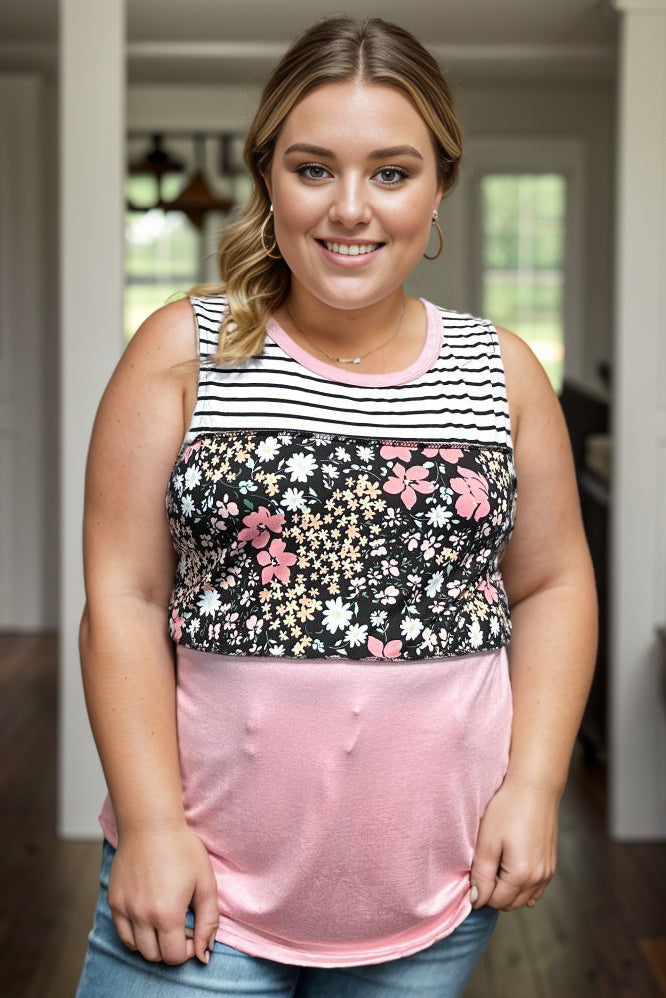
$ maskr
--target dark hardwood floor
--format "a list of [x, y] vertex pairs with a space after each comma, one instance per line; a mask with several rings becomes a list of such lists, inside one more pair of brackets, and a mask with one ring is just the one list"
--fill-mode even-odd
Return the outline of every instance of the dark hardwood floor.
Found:
[[[469, 989], [467, 998], [662, 998], [666, 993], [666, 844], [620, 845], [610, 842], [604, 832], [605, 780], [603, 765], [585, 763], [581, 752], [575, 757], [562, 811], [559, 869], [543, 900], [533, 909], [504, 915]], [[73, 998], [95, 902], [100, 843], [59, 841], [55, 836], [56, 762], [57, 643], [55, 637], [0, 635], [0, 981], [0, 998]]]

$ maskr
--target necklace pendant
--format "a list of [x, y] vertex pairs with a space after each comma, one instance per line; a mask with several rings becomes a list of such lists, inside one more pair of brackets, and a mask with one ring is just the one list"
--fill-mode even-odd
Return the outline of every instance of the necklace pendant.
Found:
[[348, 364], [359, 365], [364, 358], [384, 347], [397, 338], [400, 329], [405, 310], [405, 302], [404, 299], [399, 319], [395, 331], [391, 337], [383, 343], [373, 348], [362, 355], [352, 358], [348, 358], [336, 357], [329, 353], [307, 334], [296, 322], [289, 308], [288, 303], [285, 303], [286, 311], [291, 321], [295, 327], [312, 345], [329, 359], [341, 364]]

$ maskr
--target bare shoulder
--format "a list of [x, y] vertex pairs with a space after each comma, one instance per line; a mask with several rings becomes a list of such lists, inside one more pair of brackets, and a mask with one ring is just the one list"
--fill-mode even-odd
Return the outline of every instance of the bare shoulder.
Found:
[[102, 409], [112, 406], [123, 411], [124, 419], [132, 412], [136, 401], [141, 400], [145, 409], [151, 408], [163, 418], [165, 406], [178, 415], [181, 428], [196, 394], [198, 349], [195, 318], [189, 299], [182, 299], [163, 306], [151, 314], [141, 325], [128, 344], [112, 376], [102, 401]]
[[196, 324], [191, 304], [187, 297], [167, 304], [153, 312], [141, 325], [132, 338], [125, 352], [126, 356], [133, 362], [145, 361], [154, 368], [166, 369], [195, 360], [197, 356], [197, 347]]
[[189, 300], [184, 299], [166, 305], [153, 313], [144, 321], [127, 346], [108, 384], [100, 403], [93, 433], [91, 457], [101, 454], [128, 453], [128, 439], [155, 456], [161, 455], [166, 466], [180, 445], [188, 424], [196, 389], [198, 367], [194, 316]]
[[164, 306], [146, 319], [127, 346], [103, 394], [93, 429], [87, 464], [84, 544], [88, 599], [97, 591], [129, 586], [165, 606], [171, 584], [173, 551], [163, 504], [168, 480], [188, 425], [192, 386], [196, 386], [197, 374], [194, 321], [190, 302], [184, 299]]

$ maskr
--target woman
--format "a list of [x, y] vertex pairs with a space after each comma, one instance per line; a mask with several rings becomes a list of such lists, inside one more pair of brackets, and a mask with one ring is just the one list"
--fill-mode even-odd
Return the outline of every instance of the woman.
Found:
[[100, 901], [78, 996], [122, 995], [461, 996], [499, 912], [536, 904], [555, 870], [558, 807], [594, 658], [594, 594], [566, 433], [557, 401], [530, 350], [505, 329], [404, 296], [403, 282], [423, 255], [437, 256], [442, 240], [436, 210], [456, 178], [461, 149], [450, 93], [433, 59], [408, 32], [384, 22], [341, 17], [317, 24], [296, 42], [269, 80], [247, 140], [246, 159], [256, 186], [247, 208], [223, 236], [220, 259], [223, 292], [169, 304], [148, 319], [127, 349], [102, 400], [90, 449], [85, 530], [87, 603], [80, 636], [88, 708], [110, 791], [101, 818], [106, 839]]

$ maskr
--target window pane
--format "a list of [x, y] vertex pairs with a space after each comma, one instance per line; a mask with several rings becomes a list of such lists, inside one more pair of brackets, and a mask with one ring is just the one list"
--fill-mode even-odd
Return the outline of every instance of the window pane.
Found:
[[[125, 218], [125, 336], [128, 341], [143, 320], [153, 311], [163, 305], [173, 294], [185, 292], [198, 281], [200, 246], [200, 235], [181, 212], [165, 212], [160, 209], [151, 209], [143, 211], [127, 211]], [[154, 203], [156, 188], [153, 178], [140, 175], [128, 178], [127, 193], [130, 203], [138, 205]], [[164, 183], [163, 196], [170, 194]]]
[[564, 358], [564, 262], [566, 195], [566, 179], [559, 174], [490, 174], [482, 179], [483, 247], [483, 311], [496, 323], [511, 329], [527, 341], [541, 361], [556, 391], [561, 390]]

